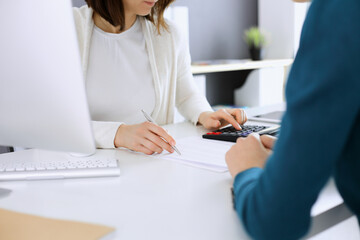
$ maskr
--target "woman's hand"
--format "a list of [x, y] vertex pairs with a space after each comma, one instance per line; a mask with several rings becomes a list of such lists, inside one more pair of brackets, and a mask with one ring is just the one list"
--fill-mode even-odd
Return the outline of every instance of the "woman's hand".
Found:
[[[163, 128], [155, 124], [148, 122], [144, 122], [140, 124], [131, 125], [127, 125], [123, 124], [119, 127], [114, 140], [115, 147], [123, 147], [150, 155], [154, 153], [161, 153], [164, 149], [172, 154], [174, 151], [171, 146], [175, 146], [176, 142]], [[164, 138], [167, 142], [163, 141]]]
[[234, 177], [239, 173], [246, 170], [250, 168], [256, 167], [263, 168], [265, 164], [267, 159], [272, 153], [272, 149], [277, 138], [271, 136], [265, 135], [260, 136], [257, 134], [251, 134], [245, 138], [238, 138], [236, 144], [232, 146], [230, 150], [226, 154], [225, 158], [229, 169], [230, 174]]
[[218, 129], [229, 124], [233, 125], [237, 130], [241, 130], [241, 128], [239, 124], [243, 124], [247, 121], [247, 117], [245, 111], [242, 109], [221, 109], [215, 112], [204, 112], [200, 114], [198, 122], [204, 126], [206, 128], [212, 130]]

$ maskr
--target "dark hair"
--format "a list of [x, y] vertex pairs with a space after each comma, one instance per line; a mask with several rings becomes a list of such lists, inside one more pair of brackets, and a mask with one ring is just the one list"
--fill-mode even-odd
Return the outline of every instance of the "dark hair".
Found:
[[[120, 30], [123, 30], [125, 26], [125, 18], [123, 0], [85, 0], [88, 6], [90, 7], [103, 18], [107, 21], [114, 26], [120, 26]], [[150, 14], [145, 17], [154, 24], [157, 28], [159, 35], [161, 28], [168, 30], [167, 25], [164, 19], [163, 14], [165, 10], [171, 3], [176, 0], [158, 0], [154, 6], [151, 10]]]

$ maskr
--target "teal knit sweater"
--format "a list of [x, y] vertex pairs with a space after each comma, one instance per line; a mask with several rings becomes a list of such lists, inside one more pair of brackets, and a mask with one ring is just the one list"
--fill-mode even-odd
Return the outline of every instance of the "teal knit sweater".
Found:
[[303, 28], [299, 50], [290, 73], [286, 89], [287, 109], [283, 119], [279, 138], [274, 148], [274, 152], [268, 160], [264, 169], [256, 168], [249, 169], [237, 175], [234, 181], [234, 186], [236, 210], [245, 228], [254, 239], [297, 239], [305, 235], [309, 229], [311, 222], [310, 211], [321, 190], [331, 177], [335, 179], [338, 189], [347, 205], [359, 218], [360, 214], [360, 0], [314, 0], [310, 8]]

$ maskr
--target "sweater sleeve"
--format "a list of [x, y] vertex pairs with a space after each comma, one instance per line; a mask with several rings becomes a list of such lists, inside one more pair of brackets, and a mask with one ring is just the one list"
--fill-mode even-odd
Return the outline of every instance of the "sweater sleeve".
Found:
[[96, 146], [98, 148], [115, 148], [114, 142], [115, 136], [119, 127], [122, 123], [120, 122], [114, 122], [96, 121], [92, 121], [93, 132], [95, 140]]
[[190, 120], [193, 124], [197, 124], [199, 116], [202, 112], [209, 111], [213, 111], [205, 96], [201, 94], [195, 83], [195, 80], [192, 74], [191, 69], [191, 60], [189, 48], [188, 43], [184, 36], [175, 25], [170, 25], [176, 47], [177, 64], [176, 97], [176, 106], [181, 114], [186, 118]]
[[298, 239], [308, 232], [311, 220], [311, 209], [319, 193], [333, 173], [336, 162], [340, 158], [345, 148], [353, 127], [356, 121], [360, 100], [358, 75], [357, 70], [360, 65], [358, 54], [360, 50], [360, 33], [352, 30], [360, 28], [360, 2], [356, 0], [343, 1], [339, 0], [332, 0], [326, 1], [314, 0], [303, 28], [302, 37], [299, 51], [290, 74], [286, 91], [287, 103], [287, 109], [282, 122], [281, 132], [272, 155], [268, 160], [264, 170], [253, 168], [236, 175], [234, 186], [236, 210], [244, 226], [250, 235], [256, 239]]

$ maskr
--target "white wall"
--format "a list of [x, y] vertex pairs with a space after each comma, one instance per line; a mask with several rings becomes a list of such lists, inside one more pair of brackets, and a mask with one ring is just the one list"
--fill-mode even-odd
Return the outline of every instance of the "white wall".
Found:
[[166, 9], [164, 13], [164, 17], [171, 20], [176, 23], [182, 33], [187, 40], [189, 45], [189, 11], [188, 7], [184, 6], [174, 6]]
[[[259, 27], [265, 35], [267, 42], [264, 51], [264, 59], [281, 59], [294, 58], [299, 45], [300, 35], [309, 4], [307, 3], [295, 3], [290, 0], [259, 0], [258, 5], [258, 22]], [[263, 106], [280, 103], [284, 102], [284, 81], [287, 77], [287, 73], [284, 68], [268, 68], [253, 71], [248, 77], [245, 84], [239, 89], [235, 90], [234, 96], [236, 105], [254, 107], [259, 106]]]
[[[220, 0], [207, 0], [203, 1], [197, 0], [177, 0], [170, 6], [186, 6], [189, 10], [189, 15], [190, 49], [193, 61], [220, 59], [249, 58], [247, 46], [243, 39], [243, 31], [251, 26], [257, 25], [257, 0]], [[85, 0], [72, 0], [74, 6], [78, 7], [85, 4]]]
[[258, 5], [258, 18], [259, 26], [264, 32], [268, 43], [265, 49], [264, 57], [268, 59], [289, 58], [293, 58], [295, 55], [298, 48], [300, 35], [302, 27], [309, 4], [307, 3], [295, 3], [290, 0], [259, 0]]

